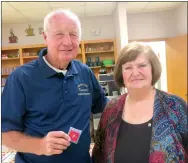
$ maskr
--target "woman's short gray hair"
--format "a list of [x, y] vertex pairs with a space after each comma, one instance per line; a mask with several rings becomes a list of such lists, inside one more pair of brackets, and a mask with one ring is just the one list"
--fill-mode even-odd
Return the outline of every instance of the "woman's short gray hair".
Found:
[[58, 9], [56, 10], [52, 12], [51, 12], [45, 16], [44, 21], [44, 23], [43, 28], [45, 33], [47, 33], [49, 28], [49, 22], [52, 17], [57, 14], [64, 14], [71, 18], [71, 19], [75, 21], [78, 27], [79, 36], [79, 40], [81, 40], [81, 23], [77, 15], [71, 11], [69, 10], [62, 9]]

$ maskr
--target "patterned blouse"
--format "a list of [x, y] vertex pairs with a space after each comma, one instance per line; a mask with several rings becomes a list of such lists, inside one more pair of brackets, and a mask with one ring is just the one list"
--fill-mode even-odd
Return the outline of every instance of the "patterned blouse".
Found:
[[[152, 124], [152, 133], [150, 145], [150, 152], [149, 163], [188, 163], [188, 109], [187, 105], [185, 101], [179, 97], [156, 89], [156, 93], [154, 103], [154, 112]], [[123, 108], [127, 94], [124, 94], [115, 99], [109, 101], [101, 117], [96, 135], [95, 145], [93, 151], [92, 158], [94, 163], [114, 163], [114, 157], [116, 145], [116, 141], [120, 125]]]

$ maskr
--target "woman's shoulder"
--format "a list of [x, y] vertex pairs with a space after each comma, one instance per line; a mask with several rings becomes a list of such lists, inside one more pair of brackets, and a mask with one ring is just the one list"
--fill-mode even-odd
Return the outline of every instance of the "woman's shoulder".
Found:
[[119, 108], [119, 110], [123, 103], [124, 106], [125, 99], [127, 95], [128, 94], [124, 94], [116, 97], [115, 97], [108, 101], [107, 105], [106, 106], [105, 111], [107, 112], [111, 110], [114, 110]]
[[163, 92], [165, 91], [158, 90], [158, 94], [160, 98], [161, 97], [163, 101], [164, 102], [172, 109], [176, 112], [177, 110], [177, 112], [181, 112], [186, 115], [188, 114], [188, 109], [187, 104], [184, 99], [176, 95], [172, 94], [168, 92]]
[[159, 95], [163, 97], [163, 101], [164, 99], [166, 103], [176, 103], [177, 104], [178, 103], [184, 105], [186, 105], [186, 103], [184, 99], [174, 94], [160, 90], [157, 90], [159, 94]]
[[128, 95], [126, 94], [122, 94], [124, 95], [121, 95], [117, 97], [113, 98], [110, 100], [108, 102], [102, 114], [102, 117], [103, 121], [107, 121], [105, 120], [110, 119], [113, 117], [113, 119], [115, 119], [123, 109], [124, 104], [126, 96]]

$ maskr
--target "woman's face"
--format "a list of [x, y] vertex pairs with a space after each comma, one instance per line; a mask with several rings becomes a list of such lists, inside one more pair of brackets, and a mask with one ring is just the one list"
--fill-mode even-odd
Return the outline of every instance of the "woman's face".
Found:
[[122, 66], [122, 70], [123, 80], [126, 88], [129, 89], [139, 89], [151, 86], [152, 80], [152, 68], [150, 63], [146, 56], [142, 54], [140, 54], [134, 61], [128, 62], [123, 65]]

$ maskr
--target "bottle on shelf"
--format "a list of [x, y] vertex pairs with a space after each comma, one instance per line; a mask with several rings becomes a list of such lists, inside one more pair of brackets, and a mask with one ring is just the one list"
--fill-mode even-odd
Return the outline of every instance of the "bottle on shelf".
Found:
[[5, 53], [3, 54], [2, 55], [2, 59], [7, 59], [8, 57], [9, 56]]
[[101, 67], [99, 71], [99, 74], [106, 74], [107, 72], [107, 70], [102, 61], [101, 63]]
[[96, 66], [101, 66], [100, 57], [98, 56], [95, 57]]

